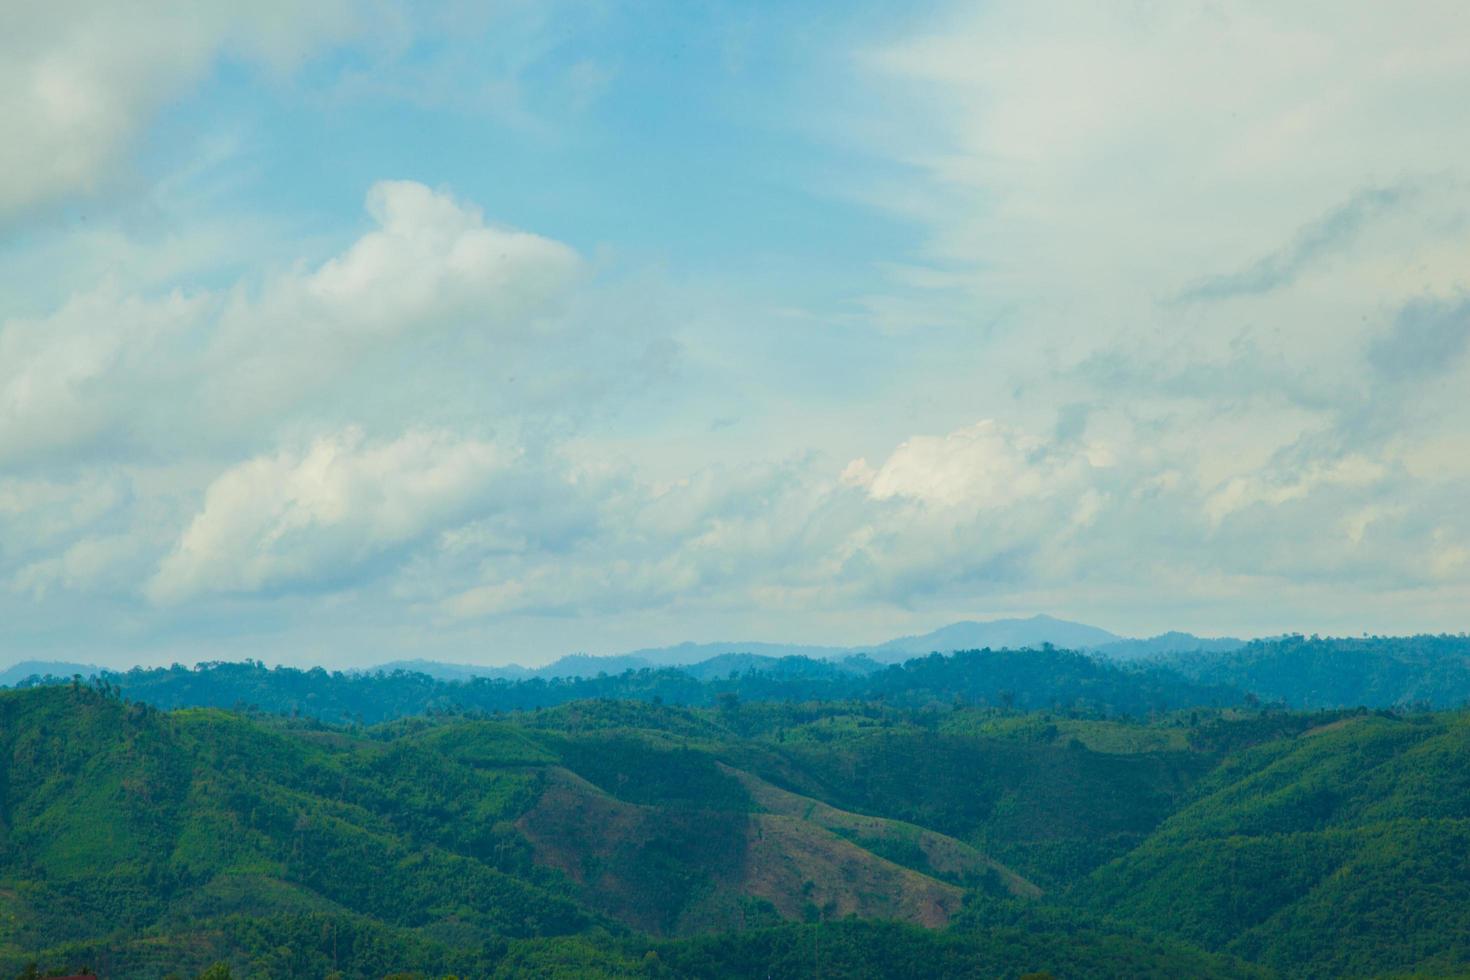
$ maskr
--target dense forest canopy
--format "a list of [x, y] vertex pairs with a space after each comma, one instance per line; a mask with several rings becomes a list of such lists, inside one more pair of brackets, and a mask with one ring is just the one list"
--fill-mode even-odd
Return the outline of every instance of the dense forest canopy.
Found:
[[[788, 657], [727, 674], [671, 669], [577, 679], [436, 681], [420, 673], [346, 674], [226, 663], [42, 682], [0, 696], [0, 976], [91, 967], [108, 976], [193, 976], [215, 965], [238, 976], [620, 976], [1194, 976], [1453, 975], [1470, 967], [1470, 716], [1415, 704], [1453, 702], [1463, 639], [1340, 641], [1290, 638], [1209, 657], [1124, 667], [1063, 650], [979, 651], [866, 668]], [[1362, 707], [1322, 681], [1338, 657], [1383, 656]], [[1333, 706], [1304, 712], [1287, 706], [1303, 691]]]
[[[1451, 708], [1470, 703], [1470, 638], [1462, 636], [1338, 639], [1296, 637], [1254, 641], [1237, 650], [1167, 654], [1141, 662], [1117, 663], [1098, 656], [1052, 648], [966, 651], [917, 658], [887, 667], [861, 657], [835, 661], [799, 657], [723, 656], [695, 665], [592, 673], [597, 658], [587, 658], [585, 675], [564, 677], [437, 679], [425, 673], [401, 669], [375, 673], [268, 667], [257, 661], [204, 663], [96, 675], [127, 698], [163, 708], [194, 706], [247, 707], [271, 713], [300, 714], [336, 723], [374, 724], [397, 717], [442, 711], [495, 713], [549, 707], [577, 700], [612, 698], [685, 705], [712, 705], [729, 698], [747, 701], [865, 700], [911, 709], [958, 704], [1069, 712], [1091, 716], [1144, 717], [1185, 707], [1265, 703], [1296, 709], [1351, 707]], [[70, 678], [36, 676], [21, 684], [70, 683]]]

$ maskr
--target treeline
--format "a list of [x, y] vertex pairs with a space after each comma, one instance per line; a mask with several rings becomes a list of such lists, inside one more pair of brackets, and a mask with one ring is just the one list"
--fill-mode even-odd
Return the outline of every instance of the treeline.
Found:
[[[162, 708], [212, 706], [307, 717], [330, 723], [371, 725], [396, 718], [439, 713], [504, 713], [542, 709], [575, 701], [606, 699], [707, 707], [725, 702], [865, 701], [911, 710], [937, 710], [966, 705], [1063, 712], [1082, 717], [1147, 717], [1182, 708], [1242, 705], [1307, 710], [1363, 707], [1420, 710], [1455, 708], [1470, 703], [1470, 636], [1333, 638], [1293, 636], [1253, 641], [1237, 651], [1167, 655], [1147, 662], [1124, 664], [1060, 649], [966, 651], [945, 656], [933, 654], [886, 668], [859, 657], [840, 662], [797, 657], [725, 656], [685, 667], [648, 668], [582, 677], [441, 679], [410, 670], [365, 673], [264, 666], [260, 661], [216, 662], [100, 674], [100, 680], [127, 698]], [[69, 678], [32, 677], [17, 686], [71, 682]]]
[[[1242, 701], [1245, 692], [1228, 684], [1196, 681], [1166, 666], [1124, 667], [1079, 653], [1049, 648], [1037, 650], [982, 650], [924, 657], [864, 674], [847, 665], [798, 657], [770, 659], [715, 677], [697, 667], [630, 670], [619, 674], [569, 678], [439, 680], [418, 672], [360, 673], [267, 666], [258, 661], [217, 662], [101, 674], [99, 681], [128, 699], [165, 709], [212, 706], [314, 718], [325, 722], [371, 725], [401, 717], [441, 713], [499, 713], [534, 710], [582, 700], [612, 699], [704, 707], [733, 702], [869, 701], [912, 710], [971, 705], [1068, 712], [1089, 717], [1144, 717], [1185, 707], [1234, 705]], [[30, 679], [19, 686], [75, 682], [51, 677]]]
[[1216, 654], [1189, 653], [1167, 656], [1154, 663], [1203, 685], [1232, 687], [1250, 693], [1261, 701], [1302, 709], [1362, 706], [1429, 710], [1461, 707], [1470, 702], [1470, 637], [1462, 634], [1397, 637], [1322, 638], [1297, 635], [1252, 641], [1238, 651]]

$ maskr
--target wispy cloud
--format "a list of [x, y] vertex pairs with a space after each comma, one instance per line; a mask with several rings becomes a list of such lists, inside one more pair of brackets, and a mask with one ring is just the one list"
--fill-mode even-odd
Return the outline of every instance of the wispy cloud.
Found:
[[[184, 24], [152, 7], [20, 14], [1, 37], [0, 221], [17, 231], [0, 264], [0, 616], [24, 641], [138, 649], [274, 630], [345, 661], [368, 629], [395, 645], [459, 644], [460, 656], [545, 658], [568, 649], [757, 633], [843, 642], [1001, 608], [1090, 614], [1117, 628], [1192, 627], [1201, 608], [1225, 629], [1460, 627], [1470, 593], [1469, 402], [1470, 52], [1464, 3], [1302, 5], [1259, 2], [1119, 5], [991, 0], [872, 10], [833, 34], [829, 10], [748, 5], [740, 14], [606, 3], [416, 9], [392, 4], [232, 8], [206, 3]], [[99, 216], [82, 213], [108, 186], [137, 200]], [[20, 214], [50, 216], [36, 235]]]
[[1356, 194], [1347, 201], [1301, 229], [1284, 247], [1265, 256], [1238, 272], [1209, 276], [1180, 292], [1175, 299], [1180, 303], [1217, 301], [1266, 293], [1290, 285], [1304, 271], [1347, 246], [1367, 224], [1383, 213], [1405, 202], [1414, 192], [1408, 187], [1366, 189]]

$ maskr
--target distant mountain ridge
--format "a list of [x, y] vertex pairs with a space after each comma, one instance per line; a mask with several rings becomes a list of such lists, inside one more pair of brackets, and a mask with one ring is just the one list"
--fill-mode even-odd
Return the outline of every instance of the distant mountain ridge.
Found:
[[[970, 649], [1028, 649], [1050, 644], [1058, 648], [1082, 651], [1120, 661], [1193, 653], [1229, 653], [1245, 647], [1245, 641], [1233, 638], [1205, 638], [1174, 630], [1151, 638], [1129, 638], [1095, 626], [1045, 615], [1031, 617], [957, 621], [928, 633], [898, 637], [875, 645], [833, 646], [760, 642], [689, 642], [605, 655], [571, 653], [537, 669], [518, 665], [491, 666], [417, 659], [398, 660], [350, 672], [363, 673], [404, 671], [424, 674], [442, 681], [466, 681], [480, 676], [510, 681], [614, 675], [632, 670], [698, 666], [722, 661], [697, 673], [705, 677], [716, 671], [770, 669], [782, 659], [797, 657], [852, 665], [849, 669], [860, 673], [934, 652], [945, 653]], [[103, 670], [97, 666], [57, 661], [24, 661], [0, 672], [0, 687], [13, 686], [33, 676], [89, 677]]]
[[1091, 648], [1091, 652], [1116, 660], [1129, 660], [1183, 654], [1219, 654], [1235, 652], [1247, 646], [1247, 641], [1232, 637], [1205, 638], [1178, 631], [1170, 631], [1160, 635], [1145, 639], [1123, 639]]
[[1042, 615], [1026, 618], [1014, 618], [985, 621], [960, 621], [926, 634], [896, 638], [873, 648], [875, 659], [905, 659], [910, 656], [938, 652], [945, 653], [960, 649], [1003, 648], [1017, 649], [1040, 646], [1047, 643], [1066, 649], [1085, 650], [1122, 641], [1123, 637], [1101, 628]]
[[10, 667], [0, 671], [0, 687], [13, 686], [32, 677], [71, 677], [78, 674], [84, 677], [89, 677], [101, 672], [103, 668], [92, 665], [60, 661], [44, 661], [30, 660], [20, 662]]
[[759, 642], [690, 642], [605, 655], [569, 654], [537, 669], [514, 665], [496, 667], [417, 660], [394, 661], [371, 669], [389, 672], [400, 669], [423, 673], [441, 680], [466, 680], [477, 676], [514, 680], [532, 678], [592, 677], [638, 669], [703, 665], [720, 658], [743, 657], [741, 669], [767, 669], [781, 659], [793, 657], [842, 662], [862, 657], [868, 665], [854, 664], [853, 669], [860, 672], [935, 652], [944, 653], [970, 649], [1028, 649], [1050, 644], [1059, 648], [1083, 651], [1118, 660], [1131, 660], [1177, 653], [1223, 653], [1240, 649], [1246, 642], [1233, 638], [1202, 638], [1189, 633], [1172, 631], [1147, 639], [1125, 637], [1099, 627], [1040, 614], [1032, 617], [958, 621], [927, 633], [895, 638], [875, 645], [831, 646]]

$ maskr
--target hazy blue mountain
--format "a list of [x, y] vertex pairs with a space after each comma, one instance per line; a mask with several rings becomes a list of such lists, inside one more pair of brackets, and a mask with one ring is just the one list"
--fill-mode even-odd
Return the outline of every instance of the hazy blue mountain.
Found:
[[[705, 662], [715, 657], [730, 654], [750, 654], [775, 659], [797, 656], [819, 659], [841, 659], [863, 648], [807, 645], [745, 641], [737, 642], [681, 643], [673, 646], [641, 649], [628, 652], [625, 656], [639, 658], [654, 666], [680, 666]], [[553, 667], [563, 662], [559, 660]]]
[[511, 665], [493, 667], [419, 660], [394, 661], [371, 669], [389, 672], [399, 669], [423, 673], [441, 680], [465, 680], [477, 677], [516, 679], [531, 678], [593, 677], [603, 673], [614, 675], [632, 669], [692, 666], [725, 656], [747, 656], [770, 662], [789, 657], [804, 657], [816, 660], [838, 660], [850, 657], [864, 649], [755, 642], [720, 642], [700, 643], [686, 642], [674, 646], [642, 649], [617, 654], [597, 655], [582, 653], [569, 654], [537, 669]]
[[733, 674], [743, 674], [751, 671], [783, 677], [806, 676], [868, 675], [884, 667], [865, 655], [854, 655], [839, 659], [816, 659], [802, 656], [774, 657], [745, 653], [731, 653], [717, 656], [695, 664], [681, 665], [678, 669], [702, 681], [727, 677]]
[[[623, 656], [639, 658], [654, 666], [685, 666], [732, 654], [747, 654], [774, 659], [794, 656], [815, 659], [842, 660], [860, 654], [882, 663], [898, 661], [917, 655], [966, 649], [1035, 647], [1048, 642], [1060, 648], [1084, 650], [1126, 641], [1123, 637], [1100, 628], [1038, 614], [1030, 618], [956, 622], [926, 634], [896, 638], [880, 644], [842, 647], [752, 642], [683, 643], [668, 647], [635, 650]], [[564, 658], [542, 671], [561, 668], [572, 658]], [[1194, 644], [1182, 649], [1199, 650], [1201, 646]]]
[[532, 670], [530, 675], [550, 679], [556, 677], [593, 677], [603, 673], [614, 675], [630, 670], [639, 670], [659, 665], [638, 654], [616, 654], [599, 656], [582, 653], [577, 653], [562, 657], [546, 666]]
[[88, 677], [99, 672], [101, 668], [91, 665], [57, 661], [24, 661], [0, 671], [0, 686], [13, 686], [33, 676], [41, 676], [70, 677], [77, 674]]
[[944, 653], [969, 649], [1024, 649], [1050, 643], [1059, 648], [1091, 652], [1120, 661], [1183, 653], [1229, 653], [1246, 645], [1237, 638], [1206, 638], [1175, 630], [1150, 638], [1128, 638], [1091, 625], [1038, 614], [1032, 617], [956, 622], [924, 634], [896, 638], [876, 645], [843, 647], [759, 642], [689, 642], [601, 656], [580, 653], [568, 655], [540, 668], [514, 666], [490, 667], [416, 660], [392, 662], [377, 669], [388, 671], [398, 668], [420, 672], [442, 680], [464, 680], [479, 676], [513, 679], [531, 678], [590, 677], [646, 668], [683, 667], [706, 664], [717, 658], [744, 657], [756, 659], [729, 662], [702, 670], [700, 676], [713, 676], [712, 671], [744, 670], [751, 665], [763, 670], [776, 661], [792, 657], [839, 661], [859, 655], [881, 664], [892, 663], [938, 651]]
[[1143, 639], [1126, 638], [1091, 648], [1090, 652], [1116, 660], [1131, 660], [1180, 653], [1229, 653], [1240, 649], [1246, 645], [1246, 641], [1232, 637], [1200, 637], [1186, 632], [1170, 631], [1154, 637]]
[[462, 681], [480, 677], [503, 678], [514, 680], [533, 676], [536, 672], [518, 665], [490, 666], [450, 663], [417, 659], [388, 662], [360, 673], [380, 672], [389, 673], [399, 670], [425, 674], [438, 680], [453, 681]]
[[882, 644], [869, 651], [875, 659], [889, 662], [934, 652], [946, 653], [957, 650], [991, 648], [996, 649], [1038, 647], [1046, 642], [1063, 649], [1085, 650], [1121, 641], [1125, 639], [1102, 628], [1041, 615], [1028, 618], [981, 621], [961, 621], [922, 635], [901, 637]]
[[[1118, 644], [1154, 642], [1128, 639], [1090, 625], [1039, 615], [1028, 618], [957, 622], [926, 634], [898, 638], [877, 645], [842, 647], [748, 641], [695, 643], [690, 642], [599, 656], [582, 653], [570, 654], [537, 669], [517, 666], [489, 667], [421, 661], [396, 661], [375, 669], [390, 671], [397, 668], [421, 672], [442, 680], [463, 680], [478, 676], [520, 678], [594, 677], [602, 673], [613, 675], [632, 669], [693, 666], [732, 656], [758, 658], [750, 661], [733, 661], [703, 670], [700, 676], [712, 676], [711, 671], [745, 670], [748, 665], [762, 669], [785, 658], [799, 657], [814, 660], [845, 661], [854, 657], [870, 658], [873, 665], [892, 663], [937, 651], [946, 653], [964, 649], [1037, 647], [1046, 642], [1063, 649], [1088, 650]], [[1191, 637], [1192, 643], [1166, 644], [1136, 655], [1124, 649], [1108, 655], [1123, 659], [1155, 653], [1213, 650], [1203, 644], [1213, 642]], [[856, 661], [851, 669], [862, 672], [869, 668]], [[1240, 647], [1239, 641], [1231, 641], [1228, 651]], [[1190, 634], [1164, 634], [1185, 638]]]

